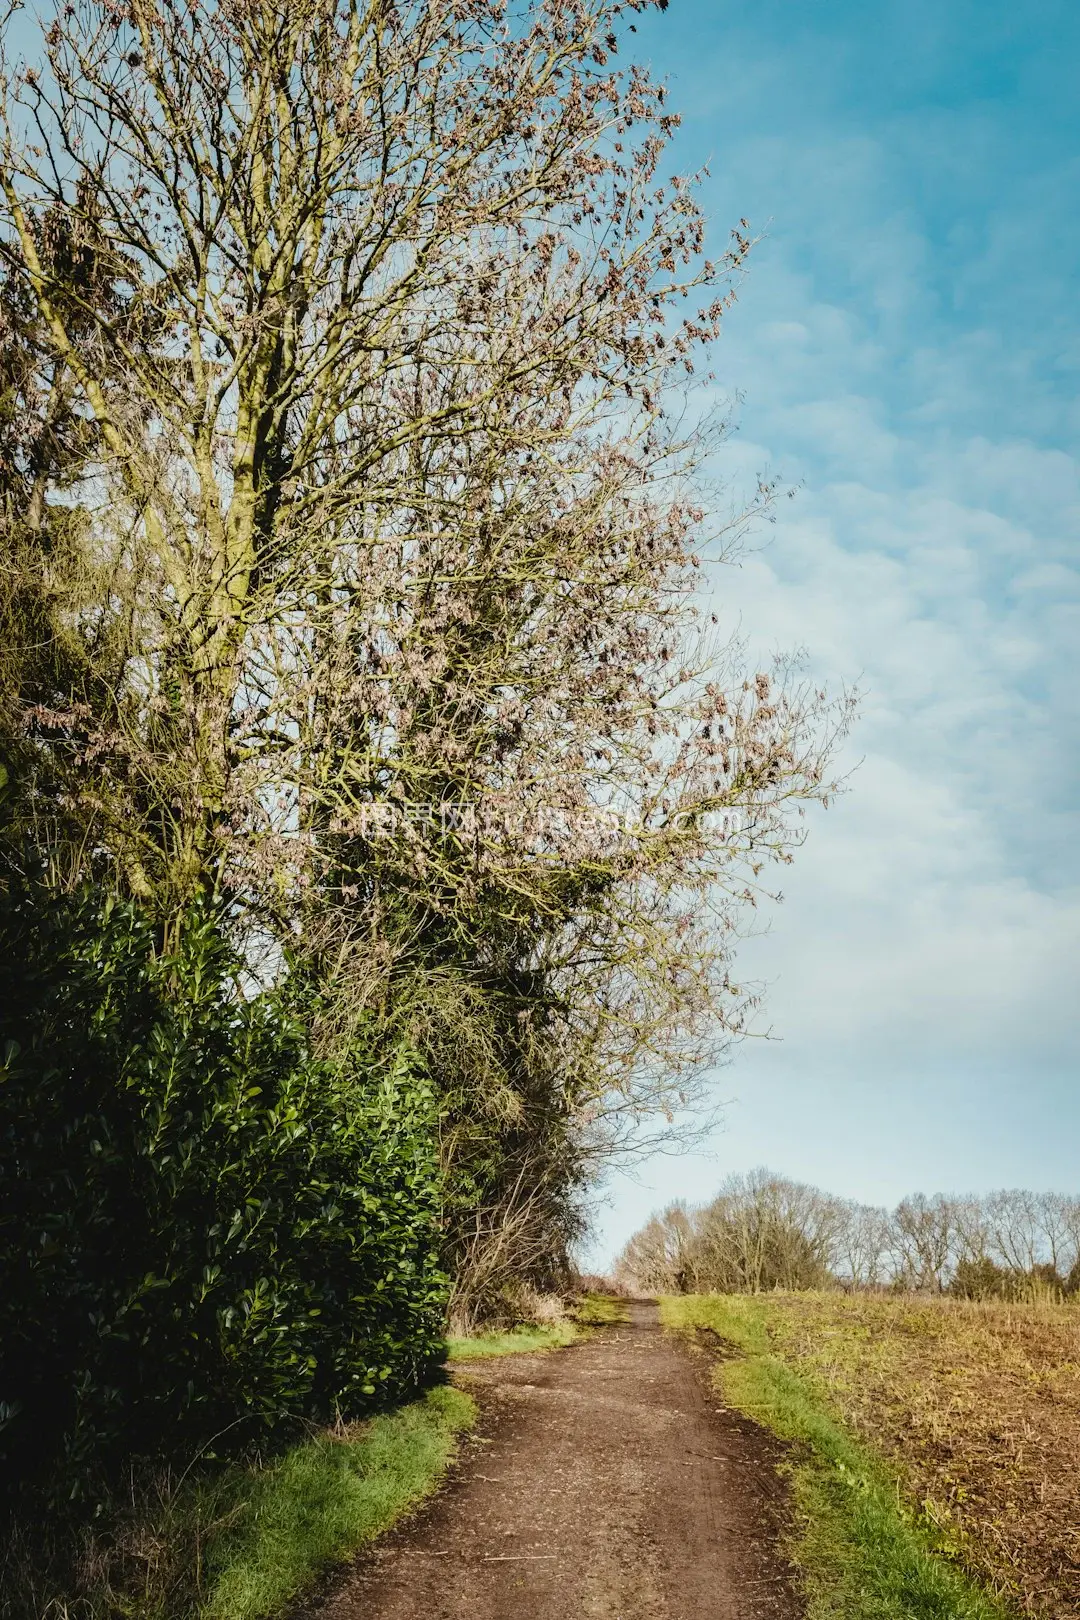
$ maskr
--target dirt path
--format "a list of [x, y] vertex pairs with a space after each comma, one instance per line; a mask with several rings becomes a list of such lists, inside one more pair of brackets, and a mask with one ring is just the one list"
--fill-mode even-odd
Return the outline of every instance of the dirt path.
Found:
[[722, 1405], [707, 1381], [707, 1363], [660, 1332], [654, 1306], [634, 1305], [630, 1321], [568, 1350], [533, 1356], [517, 1355], [471, 1364], [461, 1378], [480, 1398], [484, 1419], [447, 1488], [421, 1514], [353, 1566], [342, 1585], [315, 1611], [319, 1620], [793, 1620], [801, 1613], [790, 1570], [775, 1547], [788, 1507], [775, 1465], [781, 1454], [776, 1441]]

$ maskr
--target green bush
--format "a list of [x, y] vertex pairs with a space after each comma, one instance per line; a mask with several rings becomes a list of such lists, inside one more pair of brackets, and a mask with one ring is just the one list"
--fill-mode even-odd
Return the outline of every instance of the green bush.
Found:
[[1052, 1264], [1040, 1263], [1027, 1270], [1005, 1268], [984, 1257], [978, 1260], [967, 1258], [959, 1260], [949, 1291], [953, 1296], [975, 1300], [995, 1299], [1017, 1303], [1044, 1297], [1059, 1298], [1069, 1292], [1069, 1279], [1063, 1279]]
[[992, 1299], [1009, 1299], [1014, 1291], [1012, 1274], [986, 1256], [978, 1259], [965, 1257], [958, 1262], [954, 1276], [949, 1286], [949, 1292], [956, 1297], [975, 1300]]
[[241, 968], [211, 907], [191, 911], [165, 949], [136, 906], [116, 903], [43, 903], [36, 894], [6, 895], [0, 942], [0, 1460], [7, 1480], [63, 1479], [65, 1493], [130, 1455], [190, 1456], [200, 1447], [239, 1451], [291, 1420], [352, 1416], [428, 1382], [440, 1358], [445, 1285], [436, 1257], [437, 1182], [429, 1095], [406, 1054], [355, 1041], [346, 1061], [332, 1063], [313, 1054], [303, 985], [294, 974], [283, 990], [243, 996]]

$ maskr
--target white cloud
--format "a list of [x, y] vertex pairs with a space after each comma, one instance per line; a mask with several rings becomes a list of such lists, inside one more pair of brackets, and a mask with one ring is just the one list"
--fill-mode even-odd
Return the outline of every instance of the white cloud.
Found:
[[727, 90], [716, 92], [718, 58], [685, 61], [676, 99], [689, 107], [695, 152], [730, 129], [707, 200], [719, 235], [741, 212], [770, 229], [727, 326], [718, 366], [725, 386], [744, 391], [741, 432], [724, 448], [720, 469], [736, 483], [765, 470], [802, 485], [740, 567], [718, 575], [715, 600], [764, 660], [777, 648], [806, 647], [814, 674], [861, 683], [866, 696], [846, 760], [863, 759], [846, 797], [813, 824], [769, 933], [742, 948], [744, 971], [770, 980], [767, 1019], [780, 1041], [749, 1044], [718, 1080], [719, 1094], [738, 1096], [714, 1163], [655, 1164], [646, 1189], [622, 1185], [604, 1229], [615, 1242], [654, 1203], [681, 1192], [703, 1197], [722, 1172], [761, 1160], [861, 1196], [893, 1197], [914, 1184], [1077, 1181], [1073, 1144], [1080, 1126], [1075, 981], [1080, 948], [1077, 692], [1080, 688], [1080, 459], [1076, 454], [1080, 320], [1073, 297], [1079, 232], [1060, 204], [1075, 182], [1074, 165], [1019, 119], [1039, 120], [1040, 106], [1012, 107], [1007, 121], [980, 95], [954, 106], [920, 105], [916, 87], [879, 113], [849, 76], [864, 38], [847, 64], [825, 24], [804, 16], [795, 40], [767, 38], [748, 20], [724, 47]]
[[[1063, 718], [1055, 708], [1054, 689], [1038, 679], [1050, 653], [1066, 659], [1060, 598], [1079, 582], [1060, 562], [1040, 577], [1037, 537], [993, 512], [965, 506], [927, 486], [890, 492], [849, 485], [808, 491], [803, 511], [785, 512], [773, 544], [724, 581], [726, 604], [763, 649], [802, 641], [815, 669], [859, 677], [867, 692], [853, 744], [865, 757], [845, 800], [815, 825], [772, 939], [755, 954], [784, 975], [771, 998], [774, 1019], [783, 1027], [803, 1004], [813, 1005], [816, 1036], [829, 1041], [901, 1030], [917, 1010], [922, 1037], [955, 1046], [958, 1041], [1015, 1041], [1017, 1060], [1030, 1054], [1030, 1021], [1057, 1046], [1072, 1028], [1066, 983], [1080, 910], [1062, 870], [1035, 877], [1047, 815], [1069, 813], [1053, 756]], [[1024, 583], [1019, 592], [1002, 591], [987, 572], [1011, 565]]]

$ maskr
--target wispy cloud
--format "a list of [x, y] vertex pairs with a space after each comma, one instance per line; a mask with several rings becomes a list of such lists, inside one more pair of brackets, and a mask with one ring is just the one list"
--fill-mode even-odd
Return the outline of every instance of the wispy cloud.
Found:
[[[674, 99], [691, 110], [680, 153], [687, 163], [712, 149], [711, 211], [719, 226], [742, 213], [772, 222], [722, 347], [722, 382], [745, 391], [741, 432], [724, 459], [733, 480], [767, 467], [803, 485], [758, 549], [715, 587], [721, 609], [760, 650], [805, 645], [815, 674], [858, 680], [867, 694], [850, 757], [864, 756], [846, 798], [814, 825], [770, 934], [745, 948], [745, 968], [771, 981], [769, 1020], [784, 1044], [747, 1047], [718, 1085], [741, 1099], [715, 1149], [727, 1167], [757, 1156], [864, 1196], [940, 1175], [951, 1184], [1065, 1178], [1080, 1121], [1080, 1100], [1062, 1078], [1076, 1072], [1075, 983], [1080, 954], [1080, 820], [1076, 812], [1080, 622], [1080, 461], [1076, 455], [1080, 240], [1072, 205], [1080, 169], [1080, 127], [1061, 54], [1080, 59], [1077, 22], [1052, 2], [1029, 9], [1021, 39], [1003, 6], [984, 6], [975, 63], [964, 52], [971, 7], [954, 0], [928, 11], [921, 47], [910, 8], [829, 5], [801, 10], [796, 30], [780, 31], [778, 7], [767, 4], [754, 20], [696, 0], [648, 35], [655, 66], [675, 73]], [[654, 1201], [719, 1175], [719, 1166], [657, 1164], [639, 1188], [622, 1187], [605, 1226], [609, 1242]], [[881, 64], [885, 37], [896, 39], [894, 58]], [[882, 76], [876, 101], [866, 71]]]

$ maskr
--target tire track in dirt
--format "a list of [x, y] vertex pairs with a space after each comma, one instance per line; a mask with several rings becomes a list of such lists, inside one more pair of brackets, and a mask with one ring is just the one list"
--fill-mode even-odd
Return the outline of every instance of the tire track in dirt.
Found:
[[796, 1620], [802, 1611], [791, 1567], [777, 1547], [790, 1513], [786, 1489], [776, 1470], [783, 1449], [772, 1437], [723, 1405], [707, 1381], [710, 1362], [660, 1331], [656, 1306], [634, 1304], [628, 1321], [567, 1350], [464, 1364], [457, 1379], [481, 1401], [482, 1421], [445, 1489], [422, 1512], [357, 1560], [321, 1604], [304, 1612], [312, 1620], [622, 1620]]

